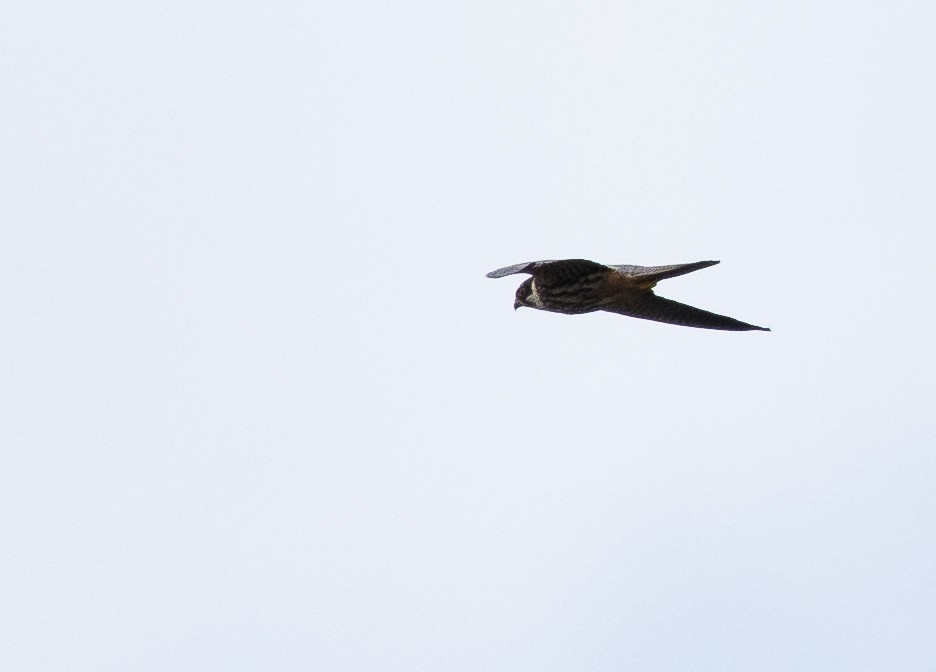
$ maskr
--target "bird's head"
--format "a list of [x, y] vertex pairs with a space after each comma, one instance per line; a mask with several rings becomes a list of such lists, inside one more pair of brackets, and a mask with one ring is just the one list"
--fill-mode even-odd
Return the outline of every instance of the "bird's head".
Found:
[[521, 306], [532, 307], [536, 307], [538, 298], [533, 283], [532, 276], [521, 284], [516, 291], [514, 306], [515, 310]]

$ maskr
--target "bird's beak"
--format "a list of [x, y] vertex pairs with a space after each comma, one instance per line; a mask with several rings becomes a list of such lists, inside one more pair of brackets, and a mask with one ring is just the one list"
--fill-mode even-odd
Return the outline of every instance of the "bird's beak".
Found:
[[523, 305], [519, 302], [520, 301], [515, 299], [514, 306], [515, 311], [517, 309]]

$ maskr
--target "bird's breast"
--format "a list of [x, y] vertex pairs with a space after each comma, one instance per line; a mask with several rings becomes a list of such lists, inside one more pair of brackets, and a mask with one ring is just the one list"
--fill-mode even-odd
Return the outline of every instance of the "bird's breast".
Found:
[[538, 289], [535, 279], [531, 283], [531, 290], [530, 294], [528, 298], [529, 302], [536, 308], [543, 308], [544, 306], [543, 302]]

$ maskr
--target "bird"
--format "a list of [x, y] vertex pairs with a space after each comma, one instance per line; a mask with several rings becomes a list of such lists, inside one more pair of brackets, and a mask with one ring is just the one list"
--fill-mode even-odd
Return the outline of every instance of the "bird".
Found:
[[657, 282], [703, 269], [721, 263], [713, 260], [661, 266], [607, 265], [584, 259], [567, 259], [526, 262], [504, 267], [485, 274], [488, 279], [523, 273], [532, 275], [517, 288], [513, 309], [524, 307], [566, 314], [580, 314], [598, 311], [605, 311], [632, 317], [687, 327], [729, 331], [770, 331], [769, 328], [757, 326], [658, 296], [652, 291]]

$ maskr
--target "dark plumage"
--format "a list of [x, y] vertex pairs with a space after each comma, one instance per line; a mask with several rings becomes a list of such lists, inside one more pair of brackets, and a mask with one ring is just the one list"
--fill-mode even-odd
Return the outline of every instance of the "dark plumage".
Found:
[[524, 281], [516, 291], [514, 309], [522, 306], [568, 314], [578, 314], [602, 310], [639, 318], [683, 326], [730, 331], [771, 330], [657, 296], [652, 290], [658, 281], [674, 277], [715, 265], [719, 261], [709, 261], [653, 267], [626, 265], [605, 265], [582, 259], [528, 262], [502, 268], [488, 273], [487, 277], [496, 278], [519, 273], [529, 273], [532, 277]]

